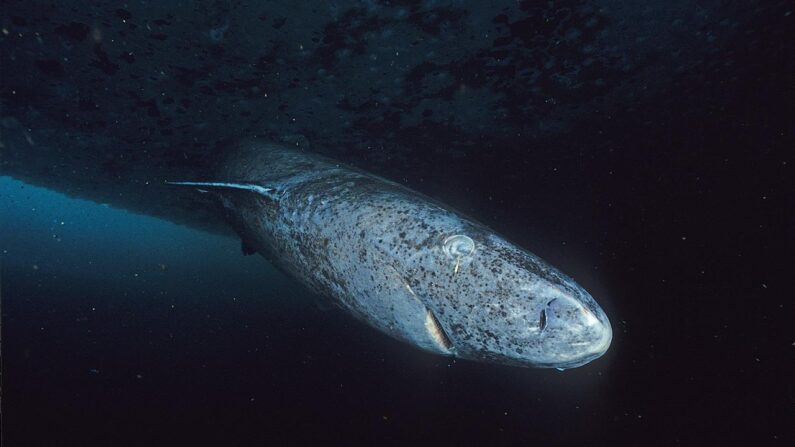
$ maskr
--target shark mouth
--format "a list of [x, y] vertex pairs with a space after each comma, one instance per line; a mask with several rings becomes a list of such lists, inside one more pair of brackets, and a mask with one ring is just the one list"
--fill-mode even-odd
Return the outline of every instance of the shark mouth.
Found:
[[441, 349], [448, 352], [451, 352], [453, 347], [452, 343], [435, 316], [430, 310], [426, 310], [425, 327], [430, 337], [437, 345]]

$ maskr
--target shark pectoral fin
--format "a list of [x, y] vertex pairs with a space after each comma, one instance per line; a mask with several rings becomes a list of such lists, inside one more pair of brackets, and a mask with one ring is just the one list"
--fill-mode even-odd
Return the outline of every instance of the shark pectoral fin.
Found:
[[433, 341], [437, 348], [441, 348], [447, 351], [452, 351], [453, 346], [449, 338], [436, 317], [429, 309], [426, 311], [425, 323], [424, 323], [427, 333]]
[[252, 183], [218, 182], [177, 182], [165, 181], [166, 184], [181, 186], [192, 186], [197, 187], [197, 190], [201, 192], [206, 192], [207, 189], [225, 189], [250, 191], [254, 193], [268, 198], [274, 200], [278, 200], [280, 193], [276, 187], [264, 186]]
[[406, 279], [396, 269], [392, 268], [394, 275], [389, 284], [385, 285], [385, 289], [391, 291], [384, 298], [392, 316], [396, 332], [395, 336], [405, 340], [425, 350], [439, 354], [446, 355], [454, 355], [454, 348], [449, 338], [442, 328], [434, 314], [416, 294]]

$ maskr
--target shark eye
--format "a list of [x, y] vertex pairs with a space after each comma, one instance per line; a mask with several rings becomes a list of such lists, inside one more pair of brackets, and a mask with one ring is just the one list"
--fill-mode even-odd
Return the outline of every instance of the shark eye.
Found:
[[446, 254], [454, 258], [458, 258], [469, 255], [474, 251], [475, 247], [474, 241], [469, 237], [465, 235], [453, 235], [446, 238], [443, 243], [443, 248]]

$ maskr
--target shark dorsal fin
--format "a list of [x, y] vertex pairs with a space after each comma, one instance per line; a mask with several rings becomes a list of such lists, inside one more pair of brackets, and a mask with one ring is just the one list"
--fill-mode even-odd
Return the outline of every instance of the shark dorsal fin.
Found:
[[219, 182], [175, 182], [165, 181], [166, 184], [181, 186], [195, 186], [201, 192], [205, 192], [207, 191], [201, 188], [220, 189], [228, 189], [247, 190], [274, 200], [278, 199], [279, 191], [273, 187], [268, 187], [251, 183]]

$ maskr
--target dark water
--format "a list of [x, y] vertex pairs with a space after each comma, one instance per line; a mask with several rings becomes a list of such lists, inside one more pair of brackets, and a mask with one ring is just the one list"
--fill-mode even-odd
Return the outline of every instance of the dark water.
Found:
[[[2, 445], [437, 445], [792, 445], [795, 435], [795, 307], [793, 290], [795, 190], [792, 173], [795, 119], [795, 7], [788, 2], [419, 2], [338, 2], [315, 7], [292, 2], [94, 3], [3, 1], [0, 71], [0, 263], [2, 318]], [[154, 187], [163, 180], [196, 179], [237, 139], [255, 135], [304, 145], [404, 183], [472, 215], [572, 276], [600, 302], [613, 324], [614, 342], [604, 358], [565, 372], [488, 365], [433, 356], [392, 340], [324, 305], [258, 256], [242, 256], [239, 239], [194, 228], [216, 230], [209, 209]]]

